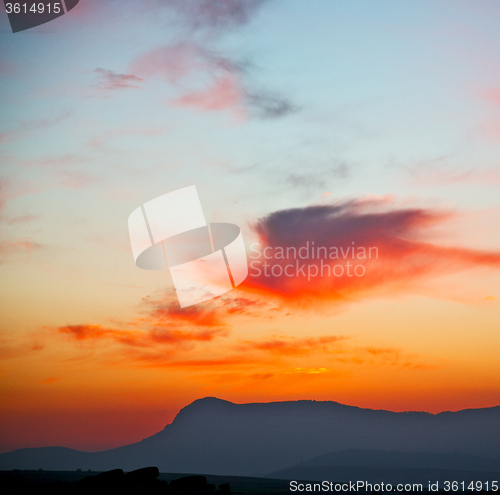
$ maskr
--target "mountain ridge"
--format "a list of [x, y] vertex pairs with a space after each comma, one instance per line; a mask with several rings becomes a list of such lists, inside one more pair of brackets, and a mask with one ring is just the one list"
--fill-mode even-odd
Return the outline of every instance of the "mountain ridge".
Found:
[[351, 406], [332, 401], [319, 401], [309, 400], [238, 404], [220, 398], [208, 397], [194, 401], [181, 409], [172, 422], [156, 433], [136, 443], [98, 452], [43, 450], [52, 448], [22, 449], [0, 455], [0, 469], [24, 469], [105, 470], [119, 467], [132, 470], [145, 465], [157, 465], [162, 472], [177, 472], [250, 476], [260, 475], [289, 468], [301, 460], [349, 449], [443, 453], [457, 451], [471, 455], [500, 459], [500, 406], [440, 412], [436, 414], [420, 411], [397, 412]]

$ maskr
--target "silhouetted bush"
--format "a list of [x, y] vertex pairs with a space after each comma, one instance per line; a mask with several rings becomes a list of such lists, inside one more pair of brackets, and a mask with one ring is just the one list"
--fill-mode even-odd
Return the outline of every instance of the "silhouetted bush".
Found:
[[115, 469], [113, 470], [107, 471], [93, 476], [89, 476], [84, 478], [78, 482], [81, 486], [87, 488], [93, 487], [97, 488], [100, 487], [104, 487], [112, 485], [122, 485], [124, 480], [124, 473], [122, 469]]
[[225, 494], [230, 493], [230, 487], [229, 483], [219, 484], [219, 490], [220, 492]]
[[215, 485], [208, 485], [207, 480], [205, 476], [194, 475], [177, 479], [172, 481], [169, 486], [169, 493], [176, 494], [194, 494], [202, 492], [206, 492], [211, 490], [215, 490]]
[[154, 482], [159, 475], [159, 471], [157, 467], [146, 467], [132, 471], [125, 474], [125, 481], [129, 486], [129, 484], [141, 486], [145, 486], [150, 484]]

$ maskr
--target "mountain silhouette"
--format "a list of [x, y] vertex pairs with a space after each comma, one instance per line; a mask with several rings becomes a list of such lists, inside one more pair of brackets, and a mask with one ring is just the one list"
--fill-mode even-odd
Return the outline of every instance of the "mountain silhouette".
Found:
[[[194, 473], [248, 476], [259, 476], [288, 469], [292, 466], [308, 467], [301, 460], [317, 464], [316, 456], [331, 456], [333, 461], [338, 452], [348, 449], [363, 450], [353, 465], [360, 466], [360, 455], [366, 455], [366, 450], [386, 451], [386, 467], [402, 467], [389, 460], [391, 452], [407, 453], [407, 465], [413, 462], [437, 462], [433, 454], [449, 454], [443, 467], [462, 469], [467, 461], [460, 454], [490, 458], [488, 461], [474, 460], [481, 468], [481, 462], [493, 463], [500, 460], [500, 407], [473, 409], [435, 414], [420, 412], [395, 412], [359, 408], [330, 401], [299, 401], [239, 404], [211, 397], [197, 400], [182, 409], [171, 423], [160, 432], [137, 443], [109, 450], [92, 453], [57, 447], [22, 449], [0, 455], [0, 469], [88, 470], [103, 471], [119, 468], [128, 471], [148, 465], [157, 466], [161, 472]], [[411, 452], [422, 454], [411, 461]]]
[[346, 481], [357, 480], [363, 480], [372, 484], [390, 481], [394, 483], [422, 483], [427, 486], [430, 479], [433, 483], [454, 480], [467, 480], [467, 484], [473, 481], [490, 482], [500, 479], [500, 460], [455, 452], [448, 453], [384, 451], [378, 450], [349, 449], [315, 457], [290, 468], [267, 474], [271, 478], [319, 481], [326, 480]]

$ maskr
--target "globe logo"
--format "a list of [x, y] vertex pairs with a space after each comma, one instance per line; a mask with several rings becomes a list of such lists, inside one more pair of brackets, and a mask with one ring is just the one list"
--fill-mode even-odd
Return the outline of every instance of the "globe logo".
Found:
[[248, 274], [247, 256], [240, 228], [234, 224], [206, 222], [195, 185], [165, 194], [147, 202], [134, 210], [128, 219], [130, 240], [135, 263], [140, 268], [150, 270], [163, 270], [169, 268], [181, 308], [200, 303], [226, 293], [243, 282]]

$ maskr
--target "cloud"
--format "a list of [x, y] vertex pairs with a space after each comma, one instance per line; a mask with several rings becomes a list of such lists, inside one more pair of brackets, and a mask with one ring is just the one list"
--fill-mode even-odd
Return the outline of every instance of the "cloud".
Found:
[[421, 185], [439, 185], [443, 184], [447, 185], [454, 184], [465, 184], [469, 185], [473, 184], [496, 185], [500, 184], [500, 171], [497, 169], [487, 169], [483, 170], [471, 169], [462, 171], [454, 169], [455, 170], [448, 170], [436, 171], [423, 175], [418, 176], [417, 183]]
[[89, 141], [88, 146], [95, 151], [108, 151], [108, 143], [115, 139], [130, 136], [153, 137], [160, 136], [167, 131], [163, 128], [154, 127], [146, 128], [122, 127], [100, 132], [93, 138]]
[[38, 120], [22, 121], [13, 129], [0, 132], [0, 145], [13, 142], [39, 131], [56, 126], [67, 119], [73, 114], [69, 111], [57, 116]]
[[332, 183], [348, 179], [351, 174], [351, 170], [353, 166], [345, 162], [333, 160], [326, 162], [318, 162], [312, 171], [309, 167], [299, 166], [295, 167], [296, 171], [290, 172], [284, 172], [281, 174], [285, 183], [292, 185], [295, 189], [300, 188], [308, 192], [312, 190], [323, 189], [330, 187]]
[[233, 74], [241, 71], [244, 68], [230, 59], [193, 42], [182, 42], [171, 46], [167, 46], [156, 48], [147, 52], [132, 62], [131, 67], [132, 72], [139, 74], [143, 77], [162, 77], [168, 82], [174, 84], [180, 84], [186, 77], [195, 73], [209, 74], [216, 79], [222, 75]]
[[180, 94], [172, 100], [173, 105], [191, 107], [203, 111], [210, 111], [233, 110], [241, 114], [244, 103], [244, 91], [242, 87], [241, 74], [242, 70], [240, 66], [229, 59], [198, 45], [186, 42], [170, 46], [154, 49], [140, 57], [130, 66], [133, 71], [146, 77], [160, 77], [176, 87]]
[[222, 31], [247, 24], [258, 9], [266, 0], [168, 0], [163, 4], [171, 8], [175, 11], [194, 29], [208, 29]]
[[106, 2], [89, 0], [84, 2], [81, 1], [68, 18], [68, 23], [93, 23], [102, 22], [112, 16], [116, 18], [121, 15], [128, 20], [131, 16], [135, 17], [141, 17], [140, 21], [145, 23], [150, 22], [163, 23], [165, 19], [161, 14], [166, 14], [179, 27], [188, 29], [192, 33], [200, 31], [202, 35], [219, 36], [230, 30], [243, 26], [250, 22], [260, 7], [269, 0], [157, 0], [145, 2], [138, 2], [134, 0], [107, 0]]
[[126, 346], [147, 348], [145, 347], [157, 348], [158, 344], [172, 346], [176, 346], [199, 341], [210, 341], [224, 333], [222, 330], [218, 329], [195, 331], [169, 330], [158, 330], [142, 331], [104, 327], [99, 324], [82, 324], [78, 325], [68, 325], [57, 328], [58, 332], [68, 335], [77, 341], [100, 340], [110, 340]]
[[0, 334], [0, 361], [11, 359], [21, 358], [31, 354], [33, 352], [43, 351], [44, 347], [38, 340], [39, 336], [31, 335], [27, 335], [21, 336], [17, 335], [9, 337]]
[[225, 324], [219, 311], [215, 307], [210, 304], [201, 304], [182, 309], [179, 305], [177, 300], [174, 300], [169, 294], [168, 296], [158, 299], [146, 299], [142, 302], [147, 306], [146, 321], [147, 321], [157, 326], [161, 326], [166, 324], [185, 325], [205, 327], [212, 328], [224, 326]]
[[[106, 349], [107, 354], [113, 362], [116, 357], [149, 366], [170, 366], [183, 367], [182, 362], [187, 362], [185, 354], [193, 352], [189, 363], [205, 361], [197, 353], [197, 346], [202, 345], [204, 350], [208, 344], [217, 343], [217, 348], [213, 356], [207, 359], [213, 366], [218, 366], [215, 362], [225, 362], [229, 358], [218, 356], [220, 349], [227, 344], [231, 326], [230, 319], [235, 317], [242, 318], [256, 315], [258, 311], [270, 305], [242, 297], [221, 297], [192, 307], [181, 309], [173, 293], [169, 292], [162, 295], [157, 294], [143, 298], [139, 306], [139, 315], [135, 318], [125, 321], [111, 320], [111, 324], [90, 323], [70, 324], [49, 329], [67, 337], [72, 341], [78, 343], [86, 348], [95, 349], [95, 344], [99, 342], [101, 349]], [[246, 361], [240, 357], [242, 350], [228, 350], [234, 361]], [[102, 347], [103, 342], [109, 342], [110, 346]]]
[[[42, 217], [40, 216], [42, 215], [25, 214], [27, 215], [21, 215], [14, 217], [10, 218], [5, 222], [10, 225], [14, 225], [20, 223], [26, 223], [31, 222], [37, 220]], [[1, 209], [1, 203], [0, 205], [0, 211]]]
[[66, 170], [59, 173], [60, 180], [59, 182], [63, 187], [71, 189], [80, 189], [88, 186], [97, 182], [96, 178], [84, 172], [79, 171], [75, 170]]
[[29, 221], [33, 219], [31, 215], [27, 215], [23, 217], [10, 218], [7, 216], [3, 216], [2, 213], [8, 202], [16, 198], [29, 194], [37, 194], [43, 188], [38, 181], [30, 180], [29, 182], [25, 181], [14, 181], [11, 177], [7, 179], [6, 178], [0, 179], [0, 220], [9, 223], [13, 223], [25, 221]]
[[8, 175], [0, 179], [0, 221], [12, 225], [24, 222], [29, 222], [40, 218], [41, 214], [18, 214], [14, 216], [2, 213], [8, 203], [13, 200], [28, 195], [36, 195], [51, 189], [61, 187], [72, 189], [80, 189], [96, 183], [97, 178], [84, 171], [82, 166], [89, 160], [85, 157], [68, 154], [62, 156], [50, 157], [39, 157], [32, 159], [19, 159], [9, 155], [3, 161], [8, 164], [11, 171]]
[[248, 63], [239, 62], [193, 42], [183, 42], [172, 46], [167, 46], [154, 49], [137, 58], [130, 66], [130, 71], [139, 74], [145, 79], [159, 77], [175, 87], [179, 95], [172, 100], [172, 105], [189, 107], [202, 111], [222, 111], [231, 110], [241, 117], [246, 115], [264, 119], [274, 119], [286, 116], [297, 111], [298, 107], [287, 98], [275, 92], [264, 90], [255, 91], [247, 88], [245, 81], [245, 74], [248, 69]]
[[500, 88], [491, 88], [484, 90], [482, 93], [483, 98], [484, 98], [488, 101], [500, 106]]
[[58, 332], [69, 336], [75, 341], [109, 340], [131, 347], [151, 348], [156, 349], [158, 345], [167, 346], [182, 346], [189, 343], [202, 342], [209, 342], [220, 337], [226, 337], [229, 333], [226, 318], [234, 314], [242, 315], [250, 314], [247, 308], [263, 306], [244, 298], [237, 298], [233, 301], [227, 297], [181, 309], [174, 294], [169, 292], [162, 295], [147, 296], [141, 300], [138, 317], [124, 322], [120, 321], [111, 326], [99, 324], [70, 324], [57, 328]]
[[4, 179], [0, 179], [0, 212], [3, 210], [8, 200], [7, 193], [8, 182]]
[[37, 383], [44, 384], [52, 384], [58, 382], [60, 379], [60, 377], [54, 376], [52, 377], [48, 377], [44, 379], [39, 380], [39, 382]]
[[[384, 199], [367, 198], [324, 205], [276, 211], [255, 222], [253, 228], [261, 243], [252, 250], [250, 274], [241, 289], [300, 305], [307, 305], [321, 302], [329, 305], [344, 304], [365, 298], [383, 294], [416, 291], [428, 280], [443, 275], [453, 274], [466, 270], [483, 268], [496, 270], [500, 268], [500, 252], [478, 250], [436, 244], [428, 241], [432, 231], [454, 216], [452, 212], [418, 208], [399, 208]], [[272, 258], [266, 260], [263, 253]]]
[[132, 74], [120, 74], [108, 69], [98, 68], [92, 71], [98, 75], [97, 87], [105, 91], [110, 91], [126, 89], [143, 89], [137, 84], [143, 82], [144, 80]]
[[320, 374], [332, 372], [331, 366], [365, 366], [372, 367], [389, 366], [401, 369], [429, 369], [436, 366], [423, 361], [417, 356], [392, 347], [360, 346], [353, 345], [353, 338], [340, 335], [325, 335], [306, 337], [280, 336], [245, 338], [228, 332], [230, 317], [257, 316], [261, 321], [267, 317], [269, 304], [244, 298], [218, 298], [212, 307], [175, 308], [169, 299], [172, 295], [166, 295], [164, 303], [158, 304], [158, 300], [142, 300], [141, 307], [146, 308], [139, 317], [127, 322], [117, 322], [113, 325], [89, 324], [67, 325], [50, 329], [78, 344], [86, 350], [98, 348], [109, 364], [124, 363], [141, 367], [168, 368], [181, 368], [204, 372], [209, 368], [217, 373], [233, 373], [237, 370], [248, 370], [250, 374], [247, 378], [253, 380], [256, 372], [259, 378], [269, 378], [275, 374], [268, 370], [274, 370], [279, 373]]
[[[387, 165], [388, 168], [402, 169], [410, 175], [413, 183], [425, 186], [464, 184], [476, 184], [495, 185], [500, 182], [500, 170], [493, 168], [465, 167], [461, 164], [452, 162], [453, 156], [449, 155], [443, 155], [431, 159], [421, 160], [413, 164], [407, 164], [398, 162], [394, 158], [390, 158]], [[500, 136], [500, 132], [498, 127], [494, 127], [491, 131], [495, 133], [497, 137]]]
[[0, 241], [0, 254], [9, 254], [24, 253], [31, 252], [35, 250], [41, 249], [43, 246], [30, 238], [21, 239], [12, 241]]
[[242, 105], [242, 93], [237, 78], [228, 75], [218, 79], [208, 88], [202, 91], [189, 93], [179, 97], [172, 101], [174, 105], [193, 107], [204, 111], [235, 110]]
[[267, 302], [259, 300], [254, 300], [243, 297], [230, 297], [226, 296], [218, 299], [218, 301], [223, 307], [227, 315], [231, 315], [235, 314], [242, 315], [248, 315], [252, 316], [255, 315], [255, 311], [259, 312], [261, 310], [270, 306]]
[[261, 309], [269, 309], [269, 303], [239, 296], [234, 293], [221, 296], [209, 301], [185, 308], [180, 308], [177, 298], [174, 294], [168, 292], [160, 296], [144, 297], [141, 303], [141, 316], [133, 325], [142, 325], [146, 323], [156, 327], [166, 325], [180, 327], [186, 326], [193, 327], [216, 328], [229, 327], [228, 320], [234, 316], [255, 316]]
[[294, 368], [293, 373], [314, 374], [318, 374], [327, 373], [331, 371], [330, 369], [324, 368]]
[[257, 117], [263, 119], [271, 119], [280, 118], [296, 112], [300, 109], [298, 106], [294, 104], [291, 100], [276, 93], [268, 91], [261, 91], [259, 92], [252, 92], [246, 93], [245, 98], [248, 104], [254, 111]]
[[333, 335], [335, 336], [326, 336], [314, 338], [296, 339], [275, 339], [260, 341], [248, 341], [244, 343], [244, 350], [256, 350], [269, 352], [274, 355], [287, 356], [301, 356], [310, 354], [314, 352], [329, 351], [332, 344], [344, 341], [346, 337]]

